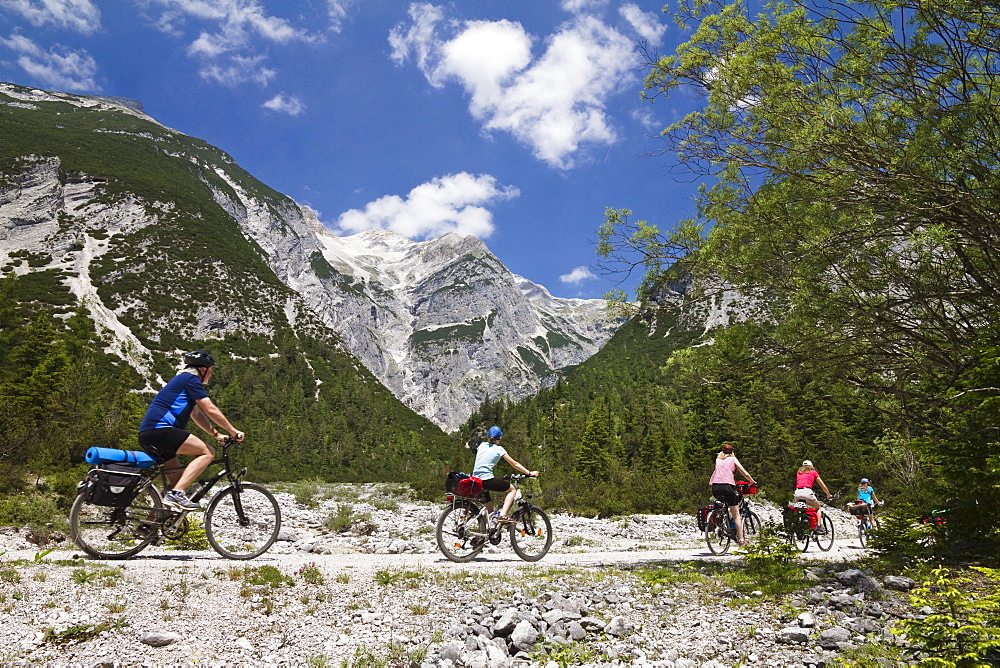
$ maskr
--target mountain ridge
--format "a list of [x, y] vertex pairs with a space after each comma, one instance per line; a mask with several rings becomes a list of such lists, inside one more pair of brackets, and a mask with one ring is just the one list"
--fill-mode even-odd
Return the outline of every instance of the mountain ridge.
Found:
[[[380, 229], [340, 238], [325, 228], [312, 211], [254, 179], [221, 150], [162, 125], [124, 102], [0, 84], [0, 105], [22, 133], [0, 167], [0, 259], [14, 275], [47, 270], [70, 287], [110, 338], [108, 350], [126, 361], [151, 383], [157, 349], [188, 339], [214, 338], [235, 330], [267, 338], [284, 326], [327, 329], [404, 403], [449, 430], [456, 430], [482, 400], [504, 396], [515, 400], [532, 394], [597, 351], [619, 324], [607, 319], [604, 301], [554, 298], [546, 289], [510, 272], [479, 238], [450, 235], [418, 243]], [[163, 295], [156, 283], [187, 261], [190, 278]], [[49, 262], [14, 261], [17, 253], [32, 253]], [[199, 298], [194, 282], [209, 291], [211, 298]]]

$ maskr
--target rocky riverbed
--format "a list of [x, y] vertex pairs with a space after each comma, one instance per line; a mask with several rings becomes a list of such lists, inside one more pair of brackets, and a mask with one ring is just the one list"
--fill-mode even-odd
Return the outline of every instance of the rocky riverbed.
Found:
[[[692, 514], [595, 519], [553, 514], [555, 542], [550, 554], [534, 565], [519, 560], [507, 544], [490, 548], [469, 564], [445, 561], [434, 544], [433, 524], [441, 506], [409, 499], [397, 485], [341, 485], [324, 487], [311, 499], [300, 489], [277, 493], [283, 515], [282, 539], [264, 556], [249, 562], [228, 561], [209, 550], [151, 548], [128, 562], [91, 561], [54, 531], [46, 535], [17, 528], [0, 530], [0, 609], [5, 617], [0, 662], [62, 666], [189, 665], [508, 666], [513, 665], [820, 666], [873, 641], [897, 642], [890, 630], [893, 620], [912, 614], [905, 592], [914, 585], [907, 577], [873, 578], [856, 562], [866, 552], [852, 539], [853, 519], [834, 510], [839, 538], [831, 554], [811, 549], [802, 567], [812, 586], [781, 601], [768, 600], [758, 592], [732, 590], [719, 577], [717, 564], [740, 556], [713, 557], [703, 545]], [[760, 503], [754, 508], [765, 520], [777, 517], [777, 508]]]

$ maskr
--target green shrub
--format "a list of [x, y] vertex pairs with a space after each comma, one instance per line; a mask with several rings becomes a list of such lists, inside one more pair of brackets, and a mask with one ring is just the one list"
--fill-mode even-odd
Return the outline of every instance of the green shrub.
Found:
[[985, 575], [984, 582], [977, 583], [979, 587], [971, 587], [972, 578], [953, 578], [947, 568], [937, 568], [932, 571], [930, 579], [910, 595], [912, 605], [917, 608], [929, 607], [934, 611], [922, 618], [900, 620], [895, 628], [905, 633], [911, 645], [905, 652], [921, 665], [962, 668], [995, 665], [1000, 658], [1000, 571], [983, 568], [973, 569]]
[[299, 568], [295, 573], [303, 578], [304, 581], [310, 584], [314, 584], [321, 585], [325, 583], [325, 579], [322, 573], [315, 563], [310, 563]]
[[59, 507], [66, 510], [70, 508], [77, 494], [77, 485], [84, 477], [89, 469], [87, 465], [69, 466], [53, 471], [45, 475], [45, 485], [56, 497], [56, 502]]
[[743, 555], [747, 572], [758, 576], [780, 578], [785, 577], [798, 570], [795, 564], [799, 554], [797, 549], [786, 538], [783, 534], [782, 527], [773, 522], [766, 522], [760, 528], [754, 540], [741, 548], [739, 552]]
[[745, 592], [759, 590], [766, 596], [780, 599], [807, 586], [802, 570], [798, 564], [798, 550], [785, 538], [781, 526], [769, 521], [761, 527], [755, 539], [739, 550], [744, 557], [742, 568], [738, 565], [724, 574], [724, 580], [735, 589]]
[[912, 506], [900, 505], [888, 512], [879, 516], [879, 528], [869, 531], [868, 546], [878, 558], [891, 562], [925, 560], [948, 549], [946, 543], [936, 536], [932, 526], [921, 522], [921, 514]]
[[369, 514], [355, 514], [351, 504], [338, 504], [337, 513], [328, 518], [326, 525], [329, 530], [335, 533], [340, 533], [347, 530], [357, 523], [365, 521], [371, 518]]
[[171, 548], [185, 550], [206, 550], [210, 547], [204, 526], [200, 518], [189, 515], [186, 520], [189, 522], [188, 530], [181, 537], [174, 539], [170, 539], [166, 541], [167, 545]]
[[313, 479], [309, 480], [303, 480], [293, 483], [290, 487], [289, 491], [295, 498], [296, 503], [308, 507], [315, 507], [319, 504], [316, 498], [319, 494], [322, 481], [318, 479]]
[[48, 495], [33, 494], [26, 496], [12, 496], [0, 499], [0, 524], [7, 525], [42, 527], [48, 524], [65, 524], [65, 513], [60, 509], [57, 500]]

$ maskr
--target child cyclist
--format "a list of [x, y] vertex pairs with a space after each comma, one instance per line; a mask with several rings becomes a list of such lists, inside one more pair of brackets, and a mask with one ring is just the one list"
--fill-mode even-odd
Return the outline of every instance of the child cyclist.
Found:
[[874, 488], [871, 486], [868, 478], [862, 478], [858, 490], [858, 501], [866, 504], [868, 511], [866, 518], [867, 524], [867, 528], [871, 528], [877, 526], [873, 509], [875, 505], [881, 505], [882, 503], [876, 496]]
[[[539, 476], [539, 470], [531, 471], [518, 462], [514, 460], [500, 444], [503, 434], [502, 430], [497, 426], [491, 426], [487, 433], [487, 440], [479, 445], [476, 451], [476, 458], [472, 475], [483, 480], [483, 490], [507, 493], [497, 520], [508, 523], [513, 521], [508, 515], [516, 495], [516, 488], [508, 481], [494, 476], [493, 469], [502, 458], [515, 469], [527, 475], [534, 477]], [[492, 501], [488, 501], [486, 505], [488, 512], [493, 513]]]

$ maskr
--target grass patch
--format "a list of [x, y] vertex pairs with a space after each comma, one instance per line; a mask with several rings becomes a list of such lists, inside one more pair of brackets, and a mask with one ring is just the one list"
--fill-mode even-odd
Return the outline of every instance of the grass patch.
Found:
[[70, 627], [62, 631], [57, 632], [50, 628], [44, 635], [43, 642], [58, 645], [83, 642], [93, 639], [105, 631], [114, 630], [121, 630], [129, 625], [123, 616], [115, 619], [93, 625], [83, 624]]
[[231, 568], [228, 572], [229, 580], [242, 580], [246, 585], [257, 586], [269, 586], [273, 588], [277, 588], [283, 585], [295, 586], [295, 579], [282, 573], [278, 568], [268, 565], [257, 567]]
[[423, 576], [421, 573], [413, 571], [399, 571], [381, 570], [376, 572], [374, 579], [375, 584], [379, 586], [387, 586], [402, 582], [420, 580]]

